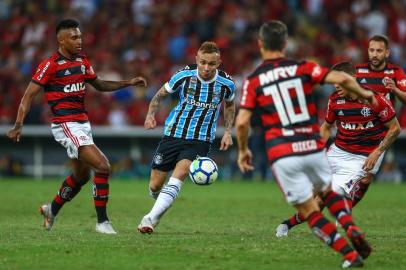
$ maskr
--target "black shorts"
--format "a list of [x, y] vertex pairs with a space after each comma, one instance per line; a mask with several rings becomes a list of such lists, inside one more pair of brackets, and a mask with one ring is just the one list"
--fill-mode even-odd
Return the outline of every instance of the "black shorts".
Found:
[[187, 140], [183, 139], [164, 136], [160, 142], [157, 148], [154, 156], [152, 161], [151, 168], [156, 169], [167, 172], [174, 169], [178, 161], [185, 159], [192, 161], [198, 156], [208, 156], [211, 147], [211, 143], [203, 141], [195, 140]]

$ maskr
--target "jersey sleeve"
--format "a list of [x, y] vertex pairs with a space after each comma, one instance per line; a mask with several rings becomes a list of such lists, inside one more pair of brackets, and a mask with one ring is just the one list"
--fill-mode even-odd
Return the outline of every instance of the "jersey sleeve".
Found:
[[332, 124], [336, 121], [336, 116], [333, 109], [333, 102], [331, 97], [330, 97], [328, 102], [326, 115], [325, 120], [327, 123]]
[[393, 119], [396, 115], [396, 113], [391, 103], [386, 97], [379, 95], [375, 95], [376, 98], [378, 103], [378, 106], [374, 109], [378, 115], [379, 119], [384, 123], [388, 122]]
[[225, 97], [225, 101], [230, 102], [234, 100], [235, 96], [235, 86], [234, 82], [229, 84], [226, 87], [226, 93], [224, 99]]
[[84, 62], [85, 66], [85, 81], [91, 81], [97, 78], [97, 76], [93, 69], [92, 65], [91, 64], [87, 58]]
[[46, 60], [42, 62], [41, 62], [38, 67], [36, 71], [32, 77], [32, 81], [42, 86], [46, 85], [49, 81], [52, 75], [53, 71], [52, 72], [53, 67], [52, 62], [51, 60]]
[[320, 66], [320, 65], [314, 62], [310, 61], [307, 61], [305, 65], [306, 70], [310, 76], [311, 80], [313, 84], [323, 84], [326, 76], [329, 72], [330, 71], [328, 68]]
[[406, 91], [406, 75], [403, 70], [404, 69], [399, 69], [397, 73], [396, 74], [396, 86], [402, 91]]
[[170, 79], [164, 86], [167, 92], [172, 93], [177, 92], [184, 81], [186, 77], [186, 76], [185, 72], [181, 71], [179, 71], [170, 78]]
[[241, 96], [240, 107], [243, 108], [250, 109], [254, 109], [254, 108], [256, 104], [256, 99], [255, 86], [253, 82], [248, 79], [246, 79], [243, 84], [242, 94]]

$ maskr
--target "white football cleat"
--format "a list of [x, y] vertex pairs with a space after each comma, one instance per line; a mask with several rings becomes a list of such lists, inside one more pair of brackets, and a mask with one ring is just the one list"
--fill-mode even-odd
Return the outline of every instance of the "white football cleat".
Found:
[[287, 225], [282, 223], [283, 224], [278, 225], [278, 227], [276, 229], [276, 234], [275, 234], [277, 238], [287, 237], [288, 235], [288, 233], [289, 229]]
[[97, 223], [95, 228], [96, 232], [102, 233], [105, 234], [117, 234], [117, 232], [113, 229], [110, 221], [107, 220], [101, 223]]
[[41, 206], [40, 206], [39, 210], [40, 214], [44, 217], [44, 221], [43, 225], [46, 230], [51, 230], [55, 220], [55, 216], [52, 214], [51, 207], [51, 203], [48, 203]]
[[147, 233], [150, 234], [154, 232], [154, 228], [158, 225], [159, 221], [155, 222], [152, 222], [151, 218], [148, 216], [144, 216], [137, 228], [139, 232], [143, 234]]

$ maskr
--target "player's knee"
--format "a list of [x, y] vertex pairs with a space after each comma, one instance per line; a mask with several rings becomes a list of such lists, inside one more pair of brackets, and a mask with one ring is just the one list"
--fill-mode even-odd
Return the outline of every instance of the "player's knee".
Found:
[[152, 192], [159, 192], [162, 188], [163, 184], [159, 183], [150, 183], [149, 186], [149, 190]]
[[111, 170], [110, 163], [106, 160], [102, 160], [104, 161], [100, 161], [97, 165], [95, 169], [95, 170], [97, 173], [106, 174], [110, 174]]

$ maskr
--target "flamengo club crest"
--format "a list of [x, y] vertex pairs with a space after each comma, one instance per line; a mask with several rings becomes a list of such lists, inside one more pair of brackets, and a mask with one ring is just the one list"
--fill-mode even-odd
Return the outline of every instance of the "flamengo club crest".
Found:
[[371, 115], [371, 109], [367, 107], [363, 107], [361, 111], [361, 114], [365, 117], [367, 117]]

